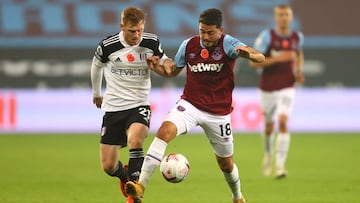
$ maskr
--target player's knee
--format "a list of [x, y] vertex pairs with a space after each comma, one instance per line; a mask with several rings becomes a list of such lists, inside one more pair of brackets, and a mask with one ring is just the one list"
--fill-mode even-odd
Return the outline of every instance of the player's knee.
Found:
[[221, 157], [217, 157], [217, 161], [220, 168], [222, 172], [228, 173], [232, 172], [233, 168], [233, 161], [231, 157], [227, 157], [225, 158]]
[[287, 132], [287, 116], [283, 115], [282, 115], [280, 116], [279, 117], [279, 131], [282, 132]]
[[156, 136], [161, 139], [167, 142], [171, 141], [175, 136], [176, 138], [177, 131], [176, 127], [173, 123], [169, 122], [164, 122], [159, 129]]
[[128, 143], [129, 149], [138, 148], [142, 148], [142, 147], [144, 140], [145, 139], [139, 138], [132, 136], [133, 137], [128, 137]]
[[265, 131], [266, 136], [267, 135], [271, 135], [274, 129], [274, 122], [268, 122], [267, 124], [266, 122]]

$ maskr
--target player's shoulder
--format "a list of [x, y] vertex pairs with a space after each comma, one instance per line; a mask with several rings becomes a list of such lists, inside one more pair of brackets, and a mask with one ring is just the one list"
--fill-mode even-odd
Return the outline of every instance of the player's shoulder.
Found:
[[96, 50], [96, 55], [100, 57], [98, 58], [105, 59], [101, 61], [103, 61], [112, 53], [125, 47], [120, 42], [119, 32], [106, 37], [101, 40]]
[[200, 47], [200, 37], [199, 35], [196, 35], [189, 37], [182, 41], [181, 46], [180, 44], [180, 48], [192, 47], [192, 48], [196, 47]]
[[274, 28], [268, 28], [261, 30], [259, 34], [259, 37], [267, 37], [271, 35], [272, 33], [275, 34], [276, 34], [276, 30], [275, 32]]
[[223, 46], [226, 47], [230, 46], [231, 50], [233, 47], [240, 46], [245, 46], [246, 44], [241, 41], [241, 40], [236, 37], [233, 36], [229, 34], [224, 34], [223, 36], [222, 34], [223, 42]]
[[101, 40], [100, 44], [104, 47], [110, 46], [117, 43], [120, 43], [120, 40], [119, 33], [115, 33], [115, 34], [110, 35], [106, 37]]
[[293, 31], [301, 38], [305, 37], [304, 36], [304, 35], [302, 31]]
[[151, 49], [157, 49], [160, 43], [160, 41], [157, 35], [152, 33], [143, 33], [142, 40], [139, 45], [139, 46]]
[[240, 40], [233, 36], [229, 34], [223, 34], [222, 37], [224, 42], [227, 43], [227, 42], [232, 43], [239, 41], [240, 41]]
[[153, 33], [144, 32], [142, 38], [143, 36], [143, 40], [149, 40], [158, 41], [159, 40], [157, 35]]
[[303, 32], [299, 30], [294, 30], [292, 31], [299, 35], [303, 35]]
[[190, 37], [189, 37], [183, 41], [183, 44], [188, 45], [200, 45], [200, 41], [201, 41], [200, 35], [195, 35]]

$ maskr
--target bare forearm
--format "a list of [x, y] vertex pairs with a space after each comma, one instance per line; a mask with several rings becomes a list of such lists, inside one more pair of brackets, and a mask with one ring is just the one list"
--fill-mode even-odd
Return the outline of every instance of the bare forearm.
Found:
[[265, 57], [262, 53], [258, 52], [256, 53], [250, 53], [250, 55], [249, 60], [255, 63], [261, 63], [265, 61]]
[[239, 57], [242, 57], [248, 59], [253, 62], [258, 63], [260, 63], [264, 61], [265, 60], [265, 56], [260, 52], [251, 47], [247, 46], [238, 46], [234, 49], [237, 51]]
[[296, 67], [295, 71], [299, 73], [301, 73], [303, 68], [304, 60], [304, 56], [303, 52], [299, 52], [297, 62], [296, 60], [296, 65], [295, 69]]
[[266, 57], [264, 61], [260, 63], [255, 63], [257, 62], [250, 61], [249, 64], [252, 68], [262, 68], [267, 67], [274, 64], [274, 63], [278, 63], [276, 62], [276, 58], [272, 57]]
[[167, 74], [165, 70], [163, 65], [156, 65], [152, 70], [155, 72], [159, 75], [163, 77], [167, 77]]

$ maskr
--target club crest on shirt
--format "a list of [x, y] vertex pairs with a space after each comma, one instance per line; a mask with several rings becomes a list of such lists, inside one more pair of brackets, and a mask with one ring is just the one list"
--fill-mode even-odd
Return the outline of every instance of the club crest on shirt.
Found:
[[141, 53], [140, 55], [140, 59], [141, 61], [145, 61], [147, 57], [147, 53]]
[[220, 60], [223, 56], [222, 51], [221, 53], [221, 48], [220, 47], [216, 47], [212, 54], [212, 58], [215, 60]]

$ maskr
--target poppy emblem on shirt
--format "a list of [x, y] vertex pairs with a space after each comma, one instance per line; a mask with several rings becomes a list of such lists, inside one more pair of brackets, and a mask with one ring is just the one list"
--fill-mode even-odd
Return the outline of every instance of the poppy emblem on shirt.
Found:
[[128, 62], [133, 62], [135, 59], [134, 55], [132, 54], [127, 54], [127, 58]]
[[209, 57], [209, 53], [207, 49], [202, 49], [200, 55], [202, 58], [207, 59]]
[[281, 43], [283, 48], [289, 48], [289, 41], [287, 40], [282, 40], [282, 42]]

